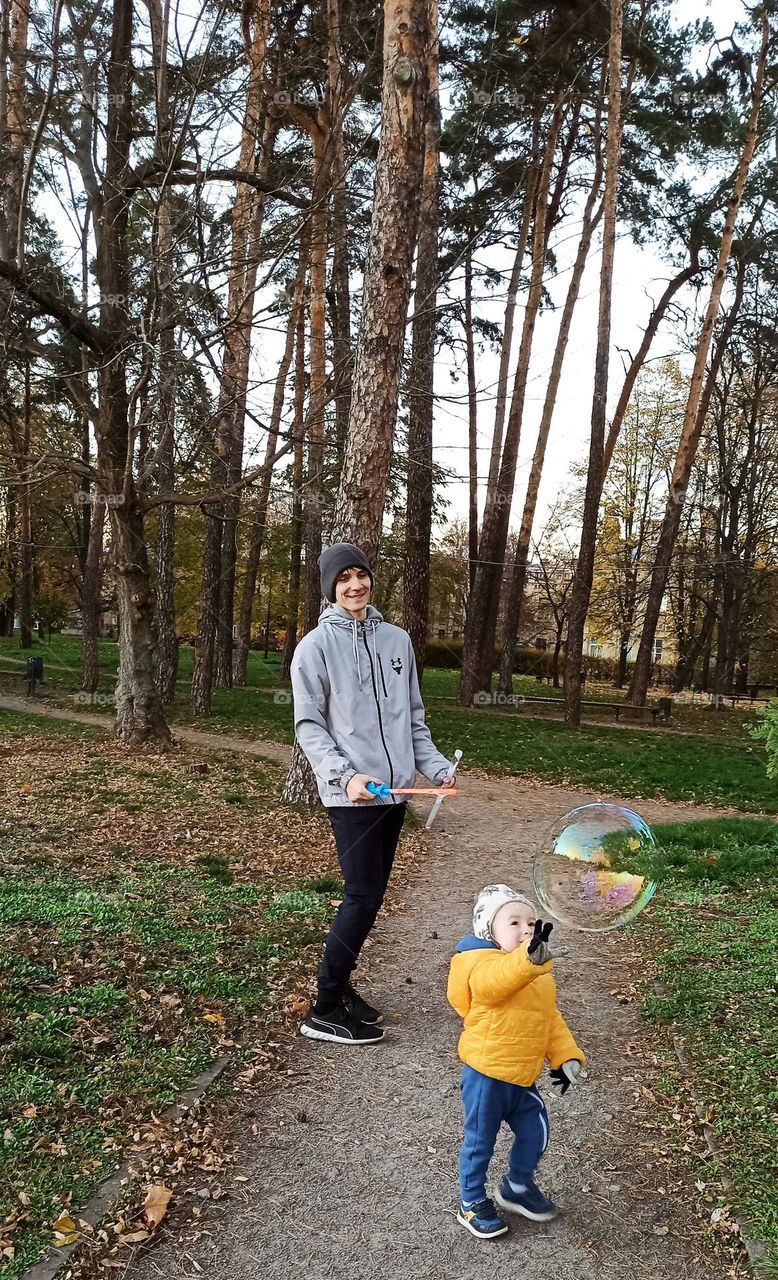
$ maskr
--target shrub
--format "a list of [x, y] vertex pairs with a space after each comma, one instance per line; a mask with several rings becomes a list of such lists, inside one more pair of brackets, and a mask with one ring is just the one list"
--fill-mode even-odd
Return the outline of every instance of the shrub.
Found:
[[778, 778], [778, 699], [774, 699], [757, 712], [758, 723], [748, 731], [753, 738], [764, 741], [768, 760], [767, 767], [767, 773], [769, 778]]

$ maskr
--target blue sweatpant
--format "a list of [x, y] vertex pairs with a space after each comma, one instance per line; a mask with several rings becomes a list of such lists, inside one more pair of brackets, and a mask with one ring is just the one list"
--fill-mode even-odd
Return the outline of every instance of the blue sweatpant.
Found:
[[460, 1088], [464, 1110], [464, 1137], [459, 1159], [459, 1177], [462, 1204], [471, 1205], [486, 1198], [485, 1180], [501, 1123], [507, 1123], [515, 1135], [509, 1158], [508, 1175], [511, 1182], [521, 1185], [531, 1179], [538, 1163], [548, 1144], [548, 1118], [544, 1102], [535, 1085], [525, 1087], [514, 1085], [488, 1077], [466, 1065], [461, 1072]]

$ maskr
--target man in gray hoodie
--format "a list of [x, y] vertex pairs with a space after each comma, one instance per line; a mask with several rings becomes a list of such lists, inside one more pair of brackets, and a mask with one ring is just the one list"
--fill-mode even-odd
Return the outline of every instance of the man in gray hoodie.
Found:
[[291, 668], [296, 736], [316, 776], [319, 794], [332, 826], [345, 890], [327, 939], [318, 979], [317, 999], [300, 1031], [309, 1038], [353, 1044], [377, 1043], [383, 1038], [382, 1015], [359, 996], [349, 981], [361, 949], [382, 904], [406, 811], [406, 803], [397, 797], [377, 798], [365, 789], [368, 782], [386, 782], [391, 787], [414, 786], [417, 770], [435, 784], [454, 785], [446, 776], [450, 763], [434, 746], [426, 723], [410, 636], [403, 629], [388, 623], [369, 602], [373, 584], [373, 573], [363, 552], [353, 544], [339, 543], [324, 549], [319, 560], [323, 596], [333, 603], [321, 614], [317, 626], [298, 643]]

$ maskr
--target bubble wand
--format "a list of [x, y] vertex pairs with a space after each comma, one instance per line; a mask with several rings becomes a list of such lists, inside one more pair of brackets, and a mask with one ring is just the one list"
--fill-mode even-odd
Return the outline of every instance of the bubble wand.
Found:
[[[445, 789], [443, 793], [439, 795], [434, 804], [425, 825], [425, 829], [429, 829], [434, 821], [441, 806], [446, 796], [446, 791], [450, 793], [451, 789]], [[449, 766], [446, 777], [452, 778], [455, 777], [458, 765], [462, 757], [462, 751], [458, 749], [454, 753], [453, 758]]]

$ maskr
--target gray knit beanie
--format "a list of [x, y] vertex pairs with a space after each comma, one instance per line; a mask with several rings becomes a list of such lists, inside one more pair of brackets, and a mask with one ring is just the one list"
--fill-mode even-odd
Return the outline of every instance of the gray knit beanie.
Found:
[[335, 583], [338, 576], [344, 569], [355, 567], [364, 569], [369, 573], [372, 589], [373, 581], [373, 573], [365, 554], [356, 545], [344, 542], [340, 542], [323, 549], [319, 557], [322, 594], [331, 602], [335, 602]]

